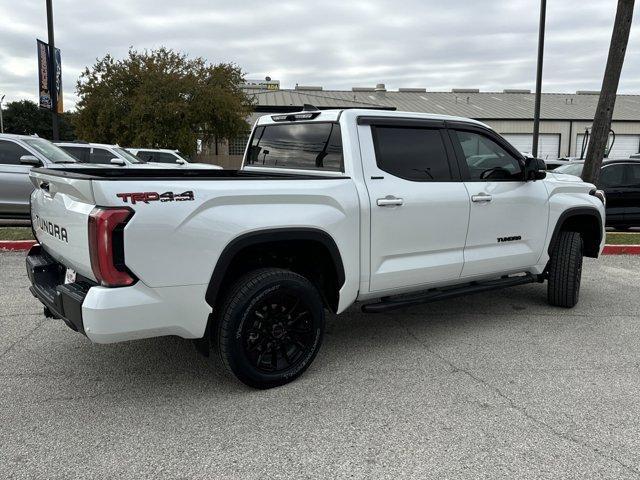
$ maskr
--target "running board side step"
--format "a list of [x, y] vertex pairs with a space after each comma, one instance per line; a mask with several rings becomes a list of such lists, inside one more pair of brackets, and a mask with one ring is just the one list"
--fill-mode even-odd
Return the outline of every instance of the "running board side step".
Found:
[[378, 302], [366, 304], [361, 307], [362, 312], [367, 313], [380, 313], [400, 308], [452, 298], [459, 296], [493, 290], [508, 287], [543, 281], [543, 277], [527, 273], [524, 275], [510, 276], [506, 276], [493, 280], [474, 282], [456, 286], [433, 289], [428, 290], [422, 293], [384, 297]]

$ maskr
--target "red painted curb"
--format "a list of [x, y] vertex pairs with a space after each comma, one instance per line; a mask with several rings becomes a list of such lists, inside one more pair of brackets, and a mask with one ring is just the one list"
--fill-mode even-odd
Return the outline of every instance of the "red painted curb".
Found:
[[612, 255], [640, 255], [640, 245], [605, 245], [602, 253]]
[[0, 250], [13, 251], [25, 251], [30, 249], [33, 245], [37, 243], [35, 240], [17, 240], [15, 241], [0, 241]]

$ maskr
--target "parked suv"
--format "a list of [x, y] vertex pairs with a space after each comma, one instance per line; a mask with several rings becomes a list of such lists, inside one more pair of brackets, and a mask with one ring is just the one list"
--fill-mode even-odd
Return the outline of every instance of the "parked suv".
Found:
[[127, 148], [128, 151], [142, 160], [148, 163], [153, 163], [177, 165], [185, 166], [193, 168], [202, 168], [221, 169], [222, 167], [213, 164], [199, 163], [192, 163], [182, 154], [178, 150], [164, 149], [134, 148]]
[[[600, 175], [597, 186], [605, 192], [607, 201], [606, 210], [606, 226], [613, 227], [619, 230], [626, 230], [632, 227], [640, 227], [640, 159], [625, 158], [627, 159], [605, 159], [602, 164]], [[580, 177], [584, 166], [584, 161], [575, 161], [557, 168], [553, 172], [574, 175]]]
[[56, 142], [57, 145], [82, 163], [101, 164], [109, 165], [112, 164], [124, 166], [141, 164], [145, 162], [118, 145], [80, 142]]
[[48, 167], [54, 164], [67, 163], [75, 163], [74, 158], [47, 140], [33, 136], [9, 134], [0, 134], [0, 218], [29, 218], [29, 196], [34, 187], [29, 179], [29, 170], [35, 166], [43, 166]]

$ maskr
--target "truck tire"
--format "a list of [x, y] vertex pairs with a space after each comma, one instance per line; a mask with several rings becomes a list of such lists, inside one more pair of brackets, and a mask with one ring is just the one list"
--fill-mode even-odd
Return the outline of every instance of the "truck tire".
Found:
[[551, 254], [548, 272], [548, 303], [555, 306], [570, 308], [574, 307], [578, 303], [583, 257], [583, 244], [581, 236], [578, 232], [564, 231], [559, 233], [559, 237], [554, 249]]
[[323, 338], [325, 322], [324, 309], [319, 292], [308, 279], [291, 271], [275, 268], [265, 268], [252, 271], [238, 279], [225, 297], [217, 322], [217, 346], [224, 367], [243, 383], [254, 388], [265, 389], [282, 385], [292, 381], [302, 374], [311, 364], [319, 350]]

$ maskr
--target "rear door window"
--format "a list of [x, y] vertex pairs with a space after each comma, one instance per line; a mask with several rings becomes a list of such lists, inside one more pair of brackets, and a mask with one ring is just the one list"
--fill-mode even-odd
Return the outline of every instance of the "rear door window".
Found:
[[31, 155], [27, 150], [16, 143], [11, 141], [0, 140], [0, 164], [9, 165], [20, 165], [20, 157], [24, 155]]
[[376, 161], [378, 168], [392, 175], [407, 180], [420, 182], [441, 181], [452, 181], [452, 176], [441, 129], [386, 126], [373, 126], [372, 130], [376, 154]]
[[254, 132], [245, 165], [282, 168], [312, 170], [343, 171], [343, 153], [340, 126], [336, 123], [329, 123], [313, 122], [315, 123], [289, 124], [276, 124], [257, 127]]

